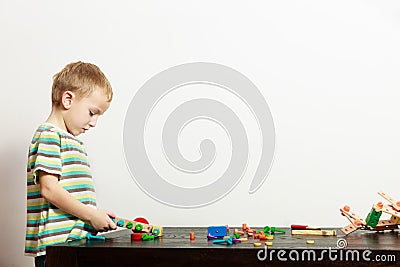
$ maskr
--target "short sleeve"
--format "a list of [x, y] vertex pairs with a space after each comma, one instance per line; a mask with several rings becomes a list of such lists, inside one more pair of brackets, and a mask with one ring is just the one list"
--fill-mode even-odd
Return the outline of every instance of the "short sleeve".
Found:
[[49, 130], [40, 133], [37, 138], [35, 142], [32, 143], [31, 150], [32, 156], [31, 169], [33, 178], [35, 183], [38, 183], [38, 171], [43, 171], [47, 173], [57, 175], [61, 177], [62, 173], [61, 154], [61, 150], [60, 137], [57, 132]]

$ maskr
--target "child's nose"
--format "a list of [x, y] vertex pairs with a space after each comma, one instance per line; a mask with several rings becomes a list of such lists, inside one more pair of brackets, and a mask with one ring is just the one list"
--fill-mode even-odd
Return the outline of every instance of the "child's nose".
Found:
[[98, 117], [97, 116], [93, 116], [90, 122], [89, 121], [89, 125], [92, 127], [95, 127], [97, 123], [97, 119]]

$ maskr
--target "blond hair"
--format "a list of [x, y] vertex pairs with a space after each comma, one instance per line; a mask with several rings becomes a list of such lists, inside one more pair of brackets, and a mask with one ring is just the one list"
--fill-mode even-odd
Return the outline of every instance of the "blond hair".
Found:
[[96, 89], [100, 89], [107, 97], [107, 101], [111, 102], [113, 95], [112, 88], [108, 80], [100, 68], [95, 65], [90, 63], [86, 63], [79, 61], [67, 65], [58, 73], [53, 76], [52, 95], [52, 104], [56, 106], [60, 105], [62, 96], [65, 91], [70, 91], [74, 93], [79, 97], [83, 97], [88, 96]]

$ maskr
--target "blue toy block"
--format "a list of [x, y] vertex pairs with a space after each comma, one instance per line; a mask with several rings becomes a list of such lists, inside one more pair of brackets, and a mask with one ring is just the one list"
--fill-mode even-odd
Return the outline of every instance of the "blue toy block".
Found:
[[223, 237], [228, 235], [227, 231], [227, 227], [225, 226], [209, 226], [208, 229], [208, 235], [216, 237]]

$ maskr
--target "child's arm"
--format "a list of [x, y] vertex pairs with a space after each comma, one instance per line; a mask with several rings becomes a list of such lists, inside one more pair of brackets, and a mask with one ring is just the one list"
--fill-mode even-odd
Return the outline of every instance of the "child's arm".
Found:
[[63, 188], [58, 184], [58, 176], [44, 172], [40, 171], [39, 174], [40, 190], [42, 195], [45, 199], [64, 211], [77, 217], [85, 221], [89, 221], [95, 229], [99, 231], [106, 231], [112, 229], [116, 229], [116, 225], [110, 220], [109, 216], [116, 216], [112, 213], [101, 210], [94, 209], [80, 202], [71, 195]]

